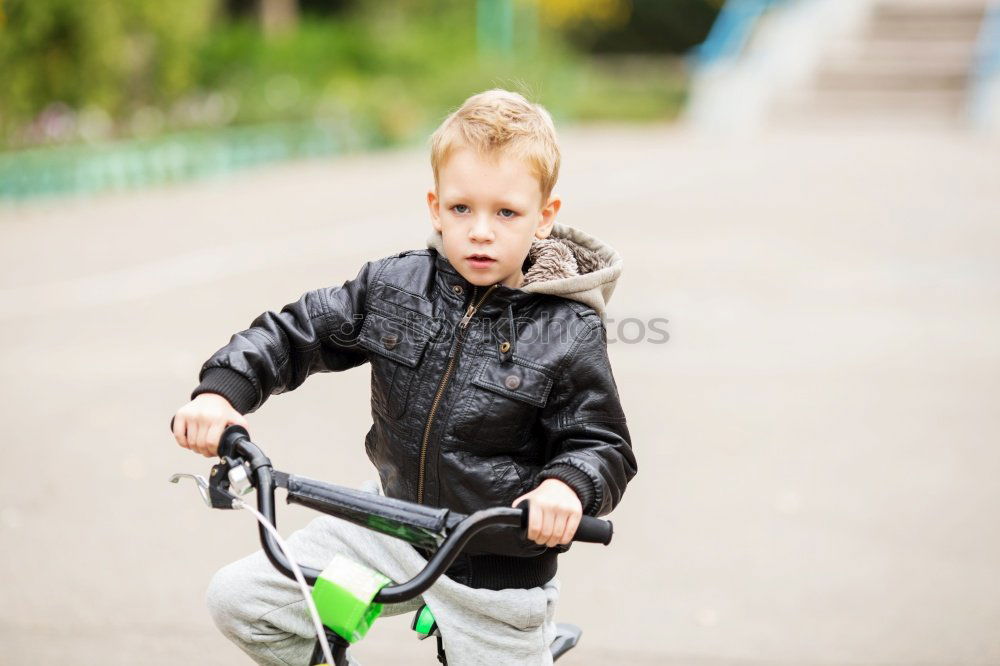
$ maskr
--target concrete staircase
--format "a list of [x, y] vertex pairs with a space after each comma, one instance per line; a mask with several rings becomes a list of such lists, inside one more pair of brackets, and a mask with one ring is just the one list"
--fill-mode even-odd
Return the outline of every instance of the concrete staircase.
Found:
[[863, 19], [849, 33], [831, 41], [822, 51], [816, 69], [808, 81], [781, 94], [774, 101], [769, 120], [775, 125], [852, 124], [957, 124], [961, 122], [976, 38], [987, 4], [986, 0], [873, 0]]

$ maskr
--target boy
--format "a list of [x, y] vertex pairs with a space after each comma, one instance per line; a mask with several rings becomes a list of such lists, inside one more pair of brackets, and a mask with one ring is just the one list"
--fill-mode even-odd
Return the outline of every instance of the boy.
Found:
[[[176, 414], [174, 434], [180, 445], [211, 457], [226, 424], [248, 425], [243, 415], [256, 410], [270, 395], [295, 389], [312, 373], [344, 370], [369, 361], [372, 374], [372, 426], [366, 438], [366, 453], [376, 466], [385, 495], [468, 513], [491, 506], [512, 506], [527, 498], [531, 505], [526, 539], [511, 527], [482, 531], [423, 599], [437, 618], [450, 664], [549, 664], [554, 630], [556, 555], [567, 550], [582, 514], [603, 516], [614, 508], [637, 467], [607, 354], [603, 312], [621, 271], [621, 259], [612, 248], [581, 232], [554, 222], [562, 201], [552, 194], [561, 160], [549, 112], [516, 93], [494, 89], [470, 97], [432, 135], [431, 161], [436, 186], [426, 196], [434, 230], [425, 249], [404, 252], [366, 263], [354, 281], [308, 292], [278, 312], [263, 313], [204, 364], [192, 400]], [[306, 663], [315, 639], [297, 586], [280, 576], [259, 552], [221, 569], [209, 586], [208, 603], [219, 628], [261, 664]], [[415, 575], [427, 556], [405, 543], [322, 515], [288, 539], [298, 561], [322, 569], [338, 551], [401, 582]], [[419, 608], [419, 601], [385, 608], [385, 615]]]

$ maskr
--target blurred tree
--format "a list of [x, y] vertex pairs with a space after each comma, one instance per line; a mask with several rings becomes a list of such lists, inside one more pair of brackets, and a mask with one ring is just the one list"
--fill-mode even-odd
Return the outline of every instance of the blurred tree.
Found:
[[596, 53], [682, 53], [704, 40], [724, 0], [593, 0], [538, 0], [542, 10], [542, 16], [549, 22], [562, 28], [570, 42], [583, 49]]
[[[297, 0], [298, 8], [302, 14], [309, 14], [319, 16], [339, 13], [356, 6], [362, 0]], [[224, 14], [234, 17], [256, 15], [259, 11], [261, 0], [222, 0], [222, 10]]]
[[560, 27], [574, 26], [579, 24], [588, 23], [606, 28], [620, 27], [626, 23], [631, 12], [631, 4], [629, 0], [532, 0], [538, 3], [542, 19], [551, 26]]
[[257, 4], [262, 30], [266, 36], [272, 37], [292, 31], [298, 23], [299, 9], [297, 0], [258, 0]]
[[[483, 29], [478, 24], [477, 3], [470, 0], [287, 0], [298, 17], [294, 30], [266, 39], [259, 0], [0, 0], [0, 145], [4, 148], [129, 136], [148, 137], [163, 132], [239, 124], [306, 121], [313, 118], [355, 119], [386, 140], [406, 140], [432, 130], [444, 112], [474, 90], [500, 85], [519, 89], [568, 117], [607, 118], [667, 117], [681, 101], [682, 75], [666, 70], [658, 58], [654, 69], [609, 69], [607, 59], [593, 59], [566, 45], [566, 34], [591, 51], [676, 49], [686, 38], [670, 37], [669, 26], [684, 22], [677, 12], [697, 5], [706, 17], [713, 11], [710, 0], [507, 0], [505, 52], [478, 58]], [[660, 5], [674, 9], [662, 14]]]
[[145, 106], [171, 102], [189, 88], [196, 75], [196, 52], [190, 45], [199, 43], [208, 30], [215, 8], [215, 0], [86, 0], [4, 0], [5, 21], [0, 24], [0, 72], [4, 72], [0, 98], [0, 131], [5, 135], [55, 102], [76, 109], [92, 106], [111, 116], [122, 116]]

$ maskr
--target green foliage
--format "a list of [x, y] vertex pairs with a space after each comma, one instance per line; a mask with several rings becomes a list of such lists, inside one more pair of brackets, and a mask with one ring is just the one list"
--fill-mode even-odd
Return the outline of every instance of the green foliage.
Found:
[[166, 104], [174, 100], [193, 84], [198, 64], [190, 45], [199, 43], [208, 32], [214, 4], [211, 0], [85, 0], [4, 0], [4, 20], [0, 25], [0, 71], [4, 75], [0, 104], [0, 127], [7, 136], [55, 101], [78, 110], [91, 104], [114, 117], [122, 117], [142, 106]]
[[631, 0], [631, 9], [627, 22], [620, 26], [604, 26], [590, 22], [583, 22], [567, 27], [566, 33], [571, 42], [581, 48], [594, 53], [682, 53], [704, 41], [724, 0]]
[[[581, 58], [553, 31], [543, 31], [534, 39], [519, 31], [511, 56], [480, 56], [476, 49], [474, 2], [439, 3], [434, 13], [423, 2], [376, 3], [377, 12], [365, 5], [338, 22], [306, 17], [293, 34], [267, 41], [252, 23], [240, 22], [218, 28], [201, 52], [203, 88], [239, 90], [240, 104], [236, 122], [251, 123], [281, 117], [288, 119], [342, 114], [368, 119], [387, 142], [421, 141], [452, 110], [473, 92], [497, 86], [514, 89], [547, 106], [558, 119], [649, 119], [673, 117], [683, 95], [684, 74], [661, 59], [658, 66], [611, 65]], [[396, 11], [385, 11], [389, 3]]]
[[685, 75], [677, 61], [656, 57], [630, 55], [626, 56], [605, 56], [591, 61], [585, 71], [582, 89], [587, 92], [574, 96], [571, 115], [580, 121], [597, 120], [614, 120], [635, 122], [671, 119], [678, 113], [686, 98], [687, 91]]
[[[0, 0], [7, 21], [0, 23], [0, 70], [3, 74], [0, 102], [0, 143], [12, 146], [130, 136], [149, 137], [165, 131], [232, 125], [340, 119], [390, 143], [424, 140], [441, 119], [472, 92], [499, 86], [517, 90], [546, 105], [558, 119], [628, 119], [672, 117], [683, 95], [684, 75], [661, 59], [655, 66], [620, 65], [609, 71], [609, 64], [592, 61], [567, 44], [561, 32], [529, 18], [530, 5], [520, 2], [512, 54], [491, 56], [477, 51], [475, 3], [468, 0], [376, 0], [341, 5], [334, 15], [304, 11], [296, 30], [266, 38], [251, 13], [226, 18], [218, 0]], [[50, 132], [52, 114], [76, 128]]]

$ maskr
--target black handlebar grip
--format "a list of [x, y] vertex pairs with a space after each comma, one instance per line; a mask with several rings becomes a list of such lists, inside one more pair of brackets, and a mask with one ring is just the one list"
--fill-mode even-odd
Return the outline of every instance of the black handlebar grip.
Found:
[[[613, 524], [609, 521], [590, 516], [583, 515], [572, 540], [573, 541], [596, 543], [607, 545], [611, 542], [613, 534]], [[527, 529], [530, 504], [530, 500], [523, 500], [514, 507], [522, 510], [521, 529]]]
[[243, 426], [232, 424], [225, 428], [220, 437], [217, 453], [219, 458], [233, 457], [238, 443], [243, 438], [249, 439], [249, 433]]
[[613, 523], [609, 521], [590, 516], [583, 516], [579, 525], [574, 535], [573, 541], [578, 541], [603, 544], [608, 545], [611, 541], [613, 534]]

